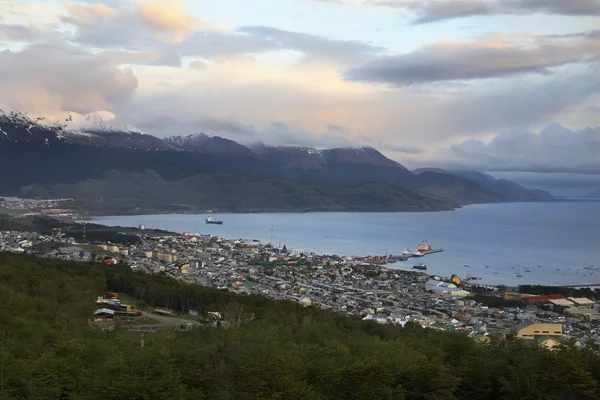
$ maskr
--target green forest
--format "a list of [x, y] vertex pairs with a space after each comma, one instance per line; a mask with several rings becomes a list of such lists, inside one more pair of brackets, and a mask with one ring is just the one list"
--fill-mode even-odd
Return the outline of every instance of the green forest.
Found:
[[[521, 400], [596, 399], [600, 397], [600, 355], [589, 349], [579, 349], [568, 344], [554, 351], [528, 346], [519, 342], [505, 344], [496, 339], [487, 345], [460, 334], [436, 331], [409, 324], [404, 328], [368, 322], [297, 304], [181, 283], [163, 276], [135, 274], [128, 267], [58, 261], [0, 253], [0, 399], [336, 399], [440, 399], [517, 399]], [[139, 334], [122, 330], [102, 331], [89, 325], [88, 321], [95, 308], [94, 299], [107, 290], [127, 294], [140, 304], [156, 307], [168, 307], [183, 313], [190, 309], [221, 312], [225, 319], [234, 319], [242, 313], [255, 313], [256, 319], [237, 326], [225, 328], [201, 327], [188, 332], [160, 332], [146, 334], [144, 347], [139, 346]]]

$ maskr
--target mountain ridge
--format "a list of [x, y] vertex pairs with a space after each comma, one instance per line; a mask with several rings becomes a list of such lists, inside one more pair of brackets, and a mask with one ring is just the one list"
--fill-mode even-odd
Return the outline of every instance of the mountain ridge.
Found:
[[[514, 201], [509, 196], [490, 189], [490, 181], [497, 186], [514, 187], [512, 182], [469, 177], [463, 174], [429, 171], [425, 174], [415, 174], [399, 163], [386, 157], [374, 147], [343, 147], [328, 149], [258, 144], [246, 146], [232, 140], [203, 133], [158, 138], [132, 129], [107, 126], [99, 114], [66, 118], [80, 121], [76, 124], [40, 122], [21, 113], [0, 113], [0, 168], [17, 171], [0, 182], [0, 194], [21, 194], [25, 191], [40, 193], [62, 193], [69, 188], [81, 197], [98, 191], [94, 187], [102, 187], [114, 198], [119, 193], [112, 189], [120, 185], [122, 192], [128, 192], [132, 203], [142, 204], [145, 198], [159, 206], [162, 201], [171, 203], [175, 200], [166, 193], [156, 196], [142, 188], [136, 193], [126, 190], [128, 184], [135, 186], [133, 177], [125, 183], [109, 178], [115, 174], [144, 174], [151, 170], [160, 184], [153, 182], [154, 191], [170, 190], [194, 201], [194, 207], [223, 198], [222, 183], [213, 177], [218, 176], [233, 185], [237, 182], [245, 188], [246, 196], [253, 191], [267, 191], [260, 196], [266, 208], [290, 209], [323, 209], [314, 199], [319, 197], [327, 207], [351, 210], [362, 209], [413, 210], [450, 209], [464, 204]], [[258, 200], [244, 207], [244, 194], [232, 185], [229, 189], [240, 209], [261, 208]], [[195, 187], [191, 190], [177, 186], [196, 176], [206, 177], [187, 182]], [[279, 189], [286, 186], [302, 200], [297, 201]], [[527, 201], [544, 198], [521, 187], [527, 194]], [[369, 201], [358, 200], [352, 196], [362, 196]], [[338, 186], [339, 193], [328, 191]], [[232, 175], [244, 179], [236, 182]], [[202, 190], [207, 196], [198, 196]]]

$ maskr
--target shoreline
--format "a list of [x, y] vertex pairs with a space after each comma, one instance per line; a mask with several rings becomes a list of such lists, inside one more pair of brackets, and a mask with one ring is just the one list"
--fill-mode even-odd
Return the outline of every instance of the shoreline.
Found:
[[[462, 269], [463, 262], [453, 251], [445, 262], [444, 258], [432, 260], [428, 270], [423, 272], [429, 276], [434, 275], [449, 277], [453, 274], [457, 274], [462, 279], [470, 275], [477, 275], [483, 279], [471, 281], [473, 285], [492, 286], [496, 287], [502, 285], [513, 287], [525, 285], [560, 286], [572, 286], [581, 287], [595, 285], [600, 281], [598, 276], [573, 276], [567, 281], [557, 273], [555, 275], [552, 264], [546, 265], [544, 260], [539, 260], [544, 266], [546, 273], [550, 279], [532, 274], [531, 279], [524, 275], [524, 280], [514, 278], [514, 273], [511, 269], [511, 261], [501, 263], [485, 259], [485, 254], [463, 260], [465, 265], [469, 264], [476, 268], [468, 269]], [[143, 223], [147, 228], [156, 227], [181, 234], [188, 232], [199, 232], [229, 240], [241, 240], [255, 241], [260, 239], [260, 243], [277, 243], [277, 238], [273, 239], [261, 234], [262, 230], [236, 229], [223, 231], [211, 228], [189, 229], [185, 226], [174, 225], [170, 227], [163, 225], [169, 218], [169, 214], [178, 220], [186, 220], [188, 214], [175, 213], [167, 214], [144, 214], [157, 216], [156, 221], [143, 221], [143, 215], [118, 216], [113, 214], [114, 222], [108, 221], [99, 221], [102, 217], [89, 219], [92, 223], [109, 224], [113, 223], [122, 226], [131, 226], [135, 227]], [[367, 256], [385, 258], [384, 254], [391, 257], [400, 255], [400, 249], [395, 252], [386, 252], [380, 245], [374, 252], [372, 248], [363, 246], [359, 249], [354, 250], [347, 245], [337, 249], [334, 243], [319, 246], [317, 242], [300, 238], [300, 244], [292, 236], [283, 239], [289, 248], [296, 246], [319, 255], [343, 255], [366, 258]], [[412, 271], [412, 261], [398, 262], [389, 262], [381, 266], [390, 270]], [[483, 267], [489, 261], [492, 269], [483, 271]], [[500, 271], [500, 276], [494, 276], [490, 274], [493, 270]], [[198, 223], [204, 224], [204, 220], [197, 213]], [[129, 221], [119, 221], [120, 217], [133, 219]], [[411, 238], [405, 237], [401, 240], [405, 242]], [[303, 217], [291, 216], [292, 220]], [[425, 259], [423, 263], [428, 264], [429, 259]], [[348, 218], [352, 218], [352, 214], [348, 212]], [[437, 219], [432, 214], [429, 218]], [[515, 264], [522, 261], [515, 259]], [[559, 264], [561, 269], [566, 264]], [[453, 264], [457, 268], [451, 268]], [[458, 264], [456, 259], [461, 260]], [[582, 280], [576, 281], [577, 277]]]
[[349, 209], [324, 209], [320, 208], [308, 209], [243, 209], [237, 210], [220, 209], [174, 210], [166, 210], [162, 209], [125, 212], [111, 213], [107, 211], [95, 212], [80, 212], [82, 221], [90, 218], [111, 217], [178, 214], [185, 215], [228, 214], [297, 214], [320, 213], [371, 213], [375, 214], [386, 213], [433, 213], [457, 211], [469, 206], [480, 205], [524, 204], [539, 203], [559, 203], [582, 202], [600, 202], [600, 199], [565, 199], [557, 198], [550, 200], [516, 201], [464, 204], [445, 209], [397, 208], [398, 207], [375, 209], [371, 208]]

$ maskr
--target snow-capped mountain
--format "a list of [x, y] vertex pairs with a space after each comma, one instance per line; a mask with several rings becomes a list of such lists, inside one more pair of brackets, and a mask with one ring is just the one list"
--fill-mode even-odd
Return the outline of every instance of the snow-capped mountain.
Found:
[[172, 136], [165, 139], [166, 142], [178, 148], [189, 151], [193, 151], [201, 153], [235, 155], [254, 156], [254, 153], [248, 148], [232, 140], [216, 136], [209, 135], [204, 133], [198, 133], [185, 136]]
[[115, 125], [107, 124], [99, 113], [94, 113], [85, 115], [72, 113], [65, 119], [59, 121], [47, 119], [43, 117], [32, 117], [17, 111], [7, 111], [0, 110], [0, 141], [15, 143], [23, 143], [40, 144], [48, 146], [61, 143], [82, 144], [95, 146], [118, 147], [141, 149], [168, 149], [173, 147], [160, 139], [146, 134], [132, 127], [125, 125]]

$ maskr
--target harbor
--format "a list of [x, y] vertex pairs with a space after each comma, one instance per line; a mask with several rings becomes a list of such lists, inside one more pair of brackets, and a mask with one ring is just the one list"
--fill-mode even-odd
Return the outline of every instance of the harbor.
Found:
[[[573, 203], [538, 204], [521, 203], [467, 206], [451, 213], [327, 213], [235, 214], [231, 213], [112, 216], [94, 218], [93, 222], [111, 226], [138, 226], [155, 227], [174, 232], [195, 232], [231, 238], [243, 238], [277, 245], [281, 243], [308, 252], [363, 257], [370, 255], [387, 256], [386, 268], [408, 270], [421, 261], [428, 266], [428, 273], [449, 276], [455, 273], [476, 275], [483, 278], [481, 282], [498, 285], [540, 284], [545, 285], [575, 285], [600, 283], [600, 271], [589, 271], [586, 275], [581, 268], [586, 265], [600, 265], [600, 253], [598, 247], [588, 245], [600, 241], [598, 230], [589, 226], [598, 214], [598, 203], [582, 205], [583, 209]], [[408, 246], [413, 253], [422, 239], [426, 239], [432, 248], [445, 250], [439, 253], [429, 253], [422, 259], [410, 257], [406, 263], [401, 261], [403, 250]], [[576, 215], [575, 221], [557, 226], [554, 220], [546, 218], [549, 213], [564, 222]], [[527, 265], [532, 272], [519, 271], [522, 277], [518, 278], [512, 266]], [[222, 219], [223, 225], [205, 224], [208, 215]], [[515, 224], [520, 224], [527, 221], [519, 230], [513, 230]], [[566, 248], [570, 251], [559, 251]]]

